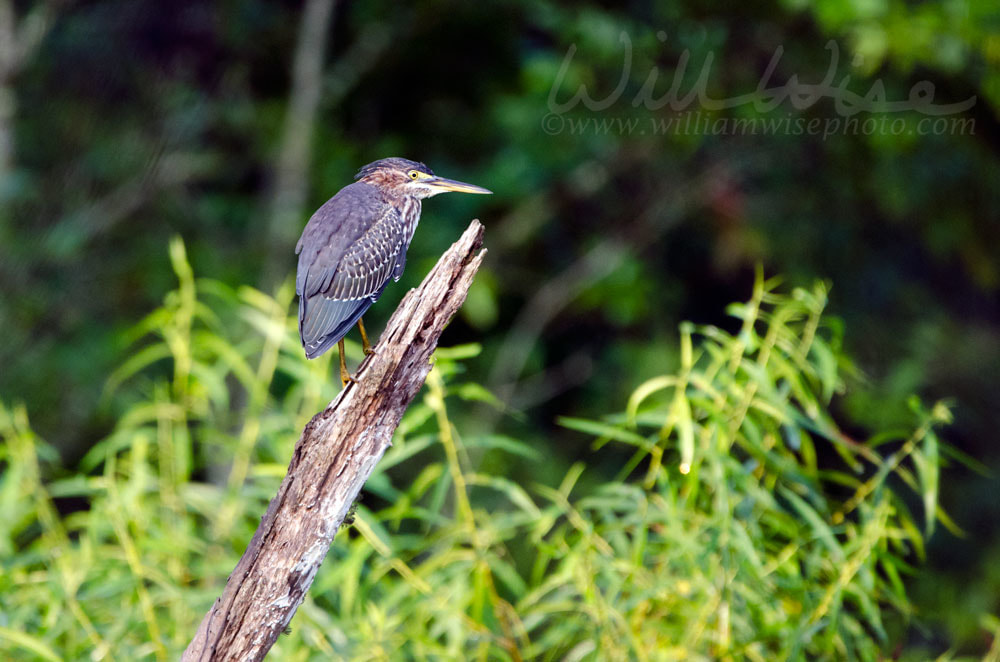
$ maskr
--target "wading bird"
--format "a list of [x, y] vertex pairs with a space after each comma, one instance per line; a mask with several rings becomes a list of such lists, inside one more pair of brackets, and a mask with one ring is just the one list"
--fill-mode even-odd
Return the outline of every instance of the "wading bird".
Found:
[[336, 343], [339, 349], [341, 381], [345, 386], [352, 378], [346, 368], [343, 339], [354, 324], [358, 324], [365, 353], [371, 352], [361, 317], [379, 297], [390, 279], [399, 280], [404, 268], [406, 253], [420, 217], [422, 200], [443, 192], [490, 194], [485, 188], [436, 176], [425, 164], [400, 158], [386, 158], [364, 166], [355, 177], [357, 181], [343, 188], [314, 213], [305, 227], [296, 247], [298, 258], [296, 289], [299, 300], [299, 332], [307, 358], [317, 358]]

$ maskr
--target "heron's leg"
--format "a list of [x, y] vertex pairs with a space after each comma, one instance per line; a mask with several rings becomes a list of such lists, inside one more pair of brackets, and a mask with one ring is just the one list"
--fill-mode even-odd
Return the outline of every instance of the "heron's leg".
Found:
[[364, 354], [367, 355], [374, 353], [374, 351], [369, 343], [365, 328], [363, 323], [363, 319], [359, 317], [358, 324], [358, 328], [360, 332], [362, 340]]
[[345, 359], [345, 354], [344, 341], [342, 338], [338, 343], [339, 363], [342, 386], [346, 386], [350, 382], [356, 381], [354, 379], [347, 370]]

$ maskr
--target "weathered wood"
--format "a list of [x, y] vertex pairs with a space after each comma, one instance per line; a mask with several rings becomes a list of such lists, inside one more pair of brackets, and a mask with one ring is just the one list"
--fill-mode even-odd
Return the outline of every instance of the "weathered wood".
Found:
[[261, 660], [290, 621], [308, 589], [346, 513], [388, 446], [404, 411], [420, 389], [431, 367], [429, 360], [444, 327], [460, 307], [486, 251], [480, 249], [484, 227], [475, 220], [461, 237], [442, 257], [417, 290], [409, 291], [389, 322], [374, 352], [365, 359], [356, 375], [357, 383], [350, 384], [306, 425], [294, 449], [288, 471], [242, 558], [229, 578], [223, 592], [206, 615], [183, 656], [183, 661]]

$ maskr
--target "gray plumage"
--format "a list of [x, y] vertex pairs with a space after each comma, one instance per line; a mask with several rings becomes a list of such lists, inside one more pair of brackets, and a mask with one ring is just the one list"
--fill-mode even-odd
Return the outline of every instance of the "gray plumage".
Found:
[[[405, 255], [416, 226], [416, 218], [410, 223], [404, 222], [399, 211], [388, 202], [378, 189], [364, 182], [357, 182], [342, 189], [313, 215], [295, 249], [299, 256], [296, 289], [299, 299], [299, 325], [302, 342], [308, 358], [315, 358], [337, 343], [355, 324], [381, 294], [391, 277], [398, 280], [405, 264]], [[414, 199], [411, 204], [418, 218], [421, 201]]]
[[408, 248], [420, 216], [422, 199], [447, 191], [490, 193], [484, 188], [435, 176], [424, 164], [399, 158], [388, 158], [366, 165], [358, 173], [356, 182], [345, 187], [316, 211], [307, 224], [297, 245], [298, 262], [296, 289], [299, 299], [299, 331], [307, 358], [315, 358], [339, 342], [379, 297], [391, 278], [398, 280], [402, 273]]

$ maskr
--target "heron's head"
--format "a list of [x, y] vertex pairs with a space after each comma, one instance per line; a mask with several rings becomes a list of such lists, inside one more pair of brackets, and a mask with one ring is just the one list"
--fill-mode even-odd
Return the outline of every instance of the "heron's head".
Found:
[[436, 176], [431, 169], [422, 163], [394, 157], [380, 160], [367, 165], [360, 169], [355, 179], [372, 185], [396, 195], [407, 195], [422, 199], [446, 192], [457, 192], [479, 194], [492, 194], [489, 190], [478, 186], [454, 180]]

